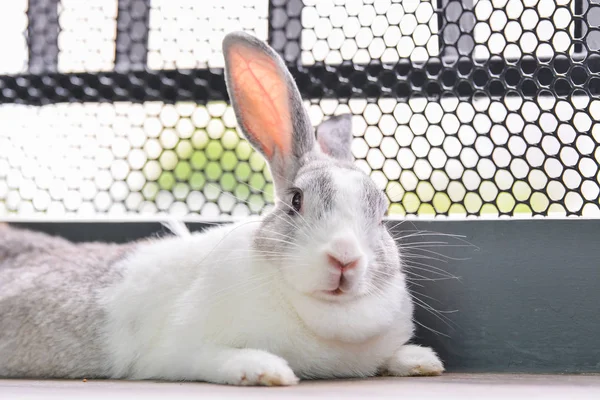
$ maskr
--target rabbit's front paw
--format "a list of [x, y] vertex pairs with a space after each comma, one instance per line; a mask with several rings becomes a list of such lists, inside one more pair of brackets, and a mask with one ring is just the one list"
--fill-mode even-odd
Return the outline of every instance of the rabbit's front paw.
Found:
[[234, 385], [251, 386], [286, 386], [298, 384], [299, 380], [284, 359], [269, 353], [257, 350], [244, 350], [229, 359], [223, 367], [222, 371], [225, 376], [225, 383]]
[[441, 375], [444, 370], [443, 364], [435, 353], [431, 348], [414, 345], [404, 345], [399, 349], [389, 361], [386, 370], [390, 375], [399, 376], [430, 376]]

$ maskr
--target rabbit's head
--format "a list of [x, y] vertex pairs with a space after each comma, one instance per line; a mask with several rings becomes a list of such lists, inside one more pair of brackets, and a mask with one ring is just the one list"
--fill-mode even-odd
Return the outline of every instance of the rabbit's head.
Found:
[[353, 165], [351, 149], [351, 117], [347, 115], [332, 117], [321, 124], [315, 131], [311, 124], [295, 82], [279, 56], [267, 45], [255, 38], [243, 33], [233, 33], [226, 36], [223, 46], [226, 63], [226, 79], [230, 97], [241, 130], [250, 142], [268, 161], [275, 186], [275, 207], [264, 219], [255, 239], [256, 254], [277, 267], [288, 290], [287, 294], [303, 319], [316, 319], [314, 308], [339, 308], [364, 303], [372, 307], [380, 307], [382, 299], [389, 299], [396, 292], [405, 290], [399, 255], [395, 242], [382, 222], [388, 206], [387, 198], [370, 177]]

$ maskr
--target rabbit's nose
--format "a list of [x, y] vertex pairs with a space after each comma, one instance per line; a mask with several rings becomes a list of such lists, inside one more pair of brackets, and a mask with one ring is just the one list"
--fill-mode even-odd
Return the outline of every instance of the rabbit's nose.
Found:
[[346, 261], [341, 261], [338, 257], [333, 255], [329, 253], [327, 253], [327, 255], [328, 263], [335, 268], [339, 269], [343, 272], [351, 269], [355, 267], [358, 263], [360, 259], [360, 257], [358, 257], [354, 259], [349, 261], [345, 260]]
[[337, 238], [332, 241], [326, 253], [327, 260], [330, 265], [342, 271], [350, 270], [358, 265], [361, 258], [362, 254], [355, 240], [348, 238]]

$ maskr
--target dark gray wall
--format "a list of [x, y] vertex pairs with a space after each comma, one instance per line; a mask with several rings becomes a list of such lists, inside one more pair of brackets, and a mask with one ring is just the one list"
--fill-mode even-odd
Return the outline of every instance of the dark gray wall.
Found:
[[[424, 299], [431, 305], [440, 310], [460, 310], [456, 313], [446, 314], [455, 326], [450, 327], [432, 314], [420, 308], [416, 315], [418, 321], [450, 336], [445, 337], [421, 328], [418, 333], [419, 340], [437, 349], [446, 361], [449, 369], [455, 371], [522, 372], [600, 372], [600, 220], [497, 220], [499, 221], [437, 222], [418, 222], [418, 228], [462, 235], [479, 249], [464, 247], [441, 247], [435, 250], [453, 258], [469, 257], [465, 260], [450, 260], [446, 263], [436, 261], [436, 265], [461, 279], [419, 282], [425, 287], [416, 289], [438, 300]], [[449, 242], [458, 244], [456, 239]]]
[[[407, 261], [428, 264], [444, 272], [415, 263], [407, 268], [412, 277], [415, 296], [439, 311], [459, 311], [443, 314], [450, 321], [445, 321], [424, 307], [417, 307], [416, 320], [439, 334], [420, 326], [417, 333], [417, 341], [434, 347], [445, 361], [449, 371], [508, 372], [600, 372], [600, 220], [516, 220], [426, 221], [404, 222], [393, 229], [408, 256]], [[28, 227], [64, 236], [77, 241], [90, 240], [127, 241], [165, 231], [156, 223], [33, 223]], [[420, 232], [414, 230], [424, 230], [463, 236], [468, 245], [461, 238], [432, 234], [409, 236]], [[461, 279], [440, 279], [447, 272]], [[203, 224], [190, 224], [191, 229], [202, 229]], [[427, 245], [427, 241], [444, 242]], [[390, 226], [398, 225], [390, 220]]]

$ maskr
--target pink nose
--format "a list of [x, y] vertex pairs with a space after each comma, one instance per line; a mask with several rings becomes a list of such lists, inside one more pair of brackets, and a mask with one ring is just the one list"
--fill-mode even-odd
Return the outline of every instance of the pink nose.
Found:
[[357, 265], [360, 259], [360, 257], [354, 259], [350, 261], [344, 262], [341, 261], [336, 257], [331, 254], [328, 253], [327, 256], [329, 264], [334, 267], [342, 271], [343, 272], [353, 268]]

